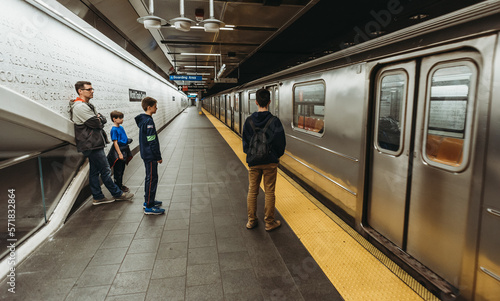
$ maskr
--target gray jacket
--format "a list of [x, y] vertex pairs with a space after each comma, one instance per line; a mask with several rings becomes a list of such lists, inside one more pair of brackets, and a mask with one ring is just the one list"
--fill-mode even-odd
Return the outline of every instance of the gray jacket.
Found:
[[79, 152], [83, 152], [89, 150], [104, 148], [108, 142], [107, 136], [103, 129], [104, 125], [107, 121], [105, 117], [100, 114], [97, 114], [93, 105], [87, 102], [71, 100], [70, 103], [70, 112], [71, 118], [74, 123], [76, 145]]

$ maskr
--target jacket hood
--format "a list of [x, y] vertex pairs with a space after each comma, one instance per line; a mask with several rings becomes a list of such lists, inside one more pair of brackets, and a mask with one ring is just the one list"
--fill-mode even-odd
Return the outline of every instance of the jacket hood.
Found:
[[251, 117], [253, 120], [256, 127], [260, 127], [260, 128], [264, 127], [267, 122], [272, 116], [272, 114], [268, 111], [264, 111], [262, 112], [254, 112], [251, 116]]
[[80, 101], [76, 101], [76, 99], [72, 99], [69, 101], [69, 105], [71, 109], [75, 106], [75, 105], [80, 103]]
[[141, 114], [135, 117], [135, 120], [138, 127], [140, 127], [150, 119], [152, 119], [152, 117], [151, 116], [144, 113]]

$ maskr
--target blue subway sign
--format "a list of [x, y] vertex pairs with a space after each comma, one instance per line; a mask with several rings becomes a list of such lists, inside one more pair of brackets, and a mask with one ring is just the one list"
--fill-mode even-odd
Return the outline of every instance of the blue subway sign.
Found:
[[170, 75], [170, 80], [175, 80], [192, 81], [202, 81], [202, 76], [188, 75]]

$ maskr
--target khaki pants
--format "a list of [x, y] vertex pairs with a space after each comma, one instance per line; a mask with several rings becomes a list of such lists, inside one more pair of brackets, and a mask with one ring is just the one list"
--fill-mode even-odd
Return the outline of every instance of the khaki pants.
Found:
[[264, 219], [266, 224], [273, 223], [275, 218], [275, 191], [278, 163], [271, 163], [249, 167], [249, 187], [247, 199], [248, 221], [253, 221], [257, 219], [256, 215], [257, 205], [257, 198], [262, 177], [264, 177], [265, 205], [265, 215]]

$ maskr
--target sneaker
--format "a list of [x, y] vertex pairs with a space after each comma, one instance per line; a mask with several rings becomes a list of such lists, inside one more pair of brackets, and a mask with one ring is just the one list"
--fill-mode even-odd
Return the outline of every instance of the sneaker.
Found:
[[[162, 202], [160, 201], [155, 200], [154, 203], [154, 205], [152, 206], [156, 207], [160, 207], [162, 204]], [[143, 204], [143, 208], [146, 208], [147, 207], [147, 203], [145, 201]]]
[[256, 219], [257, 220], [249, 221], [247, 222], [246, 227], [248, 229], [252, 229], [258, 226], [258, 220]]
[[104, 198], [102, 199], [96, 200], [95, 198], [93, 201], [93, 205], [98, 205], [102, 204], [111, 203], [115, 201], [115, 199], [113, 198]]
[[149, 215], [160, 215], [164, 213], [165, 213], [165, 209], [154, 207], [150, 208], [145, 208], [144, 210], [144, 214]]
[[266, 226], [265, 230], [267, 231], [271, 231], [275, 229], [280, 227], [281, 226], [281, 222], [278, 220], [273, 221], [272, 223], [266, 224]]
[[117, 200], [124, 200], [128, 201], [131, 200], [134, 196], [134, 194], [129, 192], [123, 192], [121, 196], [117, 197], [114, 198]]
[[131, 190], [126, 186], [124, 185], [120, 187], [123, 192], [128, 192]]

